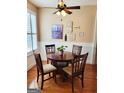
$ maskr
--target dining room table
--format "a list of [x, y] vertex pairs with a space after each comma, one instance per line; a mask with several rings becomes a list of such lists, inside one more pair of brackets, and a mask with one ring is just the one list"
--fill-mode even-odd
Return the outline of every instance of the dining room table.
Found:
[[[73, 52], [64, 51], [62, 55], [58, 50], [57, 52], [49, 54], [47, 56], [48, 59], [51, 60], [52, 63], [55, 67], [57, 63], [60, 62], [68, 62], [68, 64], [70, 64], [74, 58], [74, 54], [71, 53]], [[61, 75], [63, 78], [63, 82], [65, 79], [66, 77], [67, 79], [66, 73], [63, 72], [62, 68], [57, 67], [58, 71], [57, 73]]]
[[73, 56], [72, 52], [64, 51], [62, 55], [58, 50], [57, 52], [53, 53], [47, 55], [47, 58], [53, 62], [71, 62], [74, 58], [74, 54]]

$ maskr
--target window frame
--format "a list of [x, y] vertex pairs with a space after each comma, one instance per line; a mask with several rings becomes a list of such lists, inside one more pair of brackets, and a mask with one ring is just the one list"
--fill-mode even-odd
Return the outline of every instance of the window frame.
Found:
[[[37, 35], [38, 37], [37, 32], [38, 34], [37, 27], [37, 13], [33, 11], [28, 9], [27, 12], [28, 13], [30, 14], [30, 22], [31, 30], [31, 34], [30, 32], [29, 34], [27, 30], [27, 37], [29, 35], [31, 35], [31, 45], [32, 43], [31, 47], [32, 45], [31, 51], [28, 52], [27, 50], [27, 56], [29, 56], [33, 54], [33, 50], [37, 50], [38, 48], [38, 44]], [[35, 33], [33, 32], [32, 31], [31, 16], [32, 15], [36, 16], [36, 32]], [[34, 47], [33, 42], [33, 35], [36, 35], [36, 44], [37, 48], [35, 49], [33, 49], [33, 45]], [[28, 26], [28, 25], [27, 24], [27, 26]]]

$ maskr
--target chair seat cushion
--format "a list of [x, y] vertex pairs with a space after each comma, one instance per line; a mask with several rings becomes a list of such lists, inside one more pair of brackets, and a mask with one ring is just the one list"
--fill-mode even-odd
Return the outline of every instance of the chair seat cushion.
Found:
[[56, 70], [56, 67], [50, 64], [45, 64], [44, 66], [43, 64], [43, 69], [44, 73], [48, 73], [53, 71]]
[[67, 74], [72, 75], [72, 66], [67, 66], [69, 67], [64, 67], [63, 69]]

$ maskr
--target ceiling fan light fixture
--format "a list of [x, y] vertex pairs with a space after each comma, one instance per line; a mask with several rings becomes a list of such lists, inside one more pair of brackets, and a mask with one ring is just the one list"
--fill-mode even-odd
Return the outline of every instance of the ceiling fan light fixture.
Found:
[[52, 14], [57, 14], [59, 17], [59, 15], [66, 16], [68, 13], [69, 15], [73, 13], [68, 9], [80, 9], [80, 6], [73, 6], [67, 7], [63, 0], [57, 0], [59, 1], [57, 5], [57, 8], [55, 8], [59, 10], [57, 11], [56, 11]]
[[56, 14], [59, 16], [61, 13], [59, 10]]
[[62, 16], [66, 16], [66, 12], [63, 10], [62, 9], [61, 14]]

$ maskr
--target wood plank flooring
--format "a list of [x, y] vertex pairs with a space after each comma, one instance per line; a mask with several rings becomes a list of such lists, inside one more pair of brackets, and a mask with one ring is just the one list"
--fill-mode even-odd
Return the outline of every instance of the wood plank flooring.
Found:
[[[97, 93], [97, 66], [95, 65], [89, 65], [87, 64], [85, 69], [84, 78], [84, 86], [82, 89], [80, 79], [76, 78], [75, 77], [74, 86], [75, 93]], [[71, 85], [70, 81], [64, 82], [62, 82], [59, 78], [58, 76], [57, 79], [57, 83], [55, 83], [53, 79], [51, 79], [47, 81], [44, 82], [44, 87], [42, 91], [41, 89], [41, 93], [72, 93], [71, 89]], [[35, 65], [32, 69], [27, 72], [27, 84], [29, 87], [31, 83], [32, 84], [33, 81], [36, 80], [37, 73], [36, 72], [37, 68], [36, 70], [36, 66]], [[40, 78], [39, 80], [39, 83], [38, 84], [40, 88]]]

